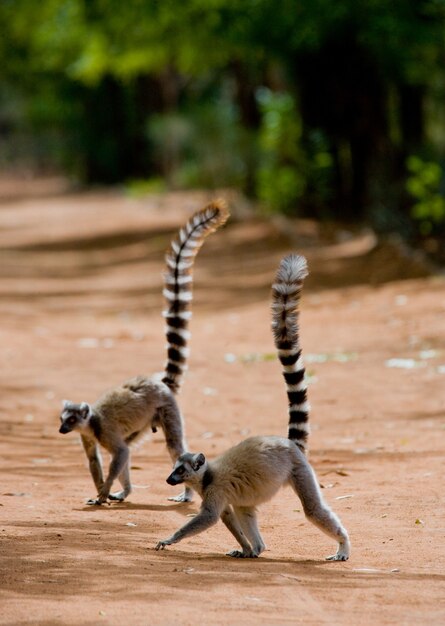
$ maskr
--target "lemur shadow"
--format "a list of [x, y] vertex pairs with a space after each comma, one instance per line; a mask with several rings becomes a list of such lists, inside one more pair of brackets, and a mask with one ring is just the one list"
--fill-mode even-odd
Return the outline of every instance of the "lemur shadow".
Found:
[[[194, 555], [189, 552], [182, 551], [175, 549], [175, 556], [186, 560], [188, 564], [193, 561], [197, 563], [204, 562], [208, 563], [219, 562], [229, 563], [234, 562], [254, 565], [269, 564], [297, 565], [301, 566], [314, 567], [335, 566], [336, 563], [345, 563], [343, 562], [336, 562], [327, 560], [321, 556], [319, 559], [298, 559], [298, 557], [287, 557], [289, 558], [279, 557], [275, 558], [262, 555], [256, 558], [237, 558], [231, 557], [227, 554], [213, 553]], [[165, 555], [165, 559], [172, 554], [168, 549], [159, 551], [154, 548], [150, 548], [150, 551], [154, 551], [161, 555]]]
[[106, 512], [119, 510], [132, 511], [138, 510], [145, 511], [177, 511], [182, 512], [186, 515], [196, 512], [196, 504], [192, 502], [171, 502], [163, 504], [132, 503], [127, 501], [122, 502], [107, 502], [106, 504], [98, 505], [86, 505], [81, 508], [73, 509], [79, 511], [84, 511], [97, 513], [100, 511]]

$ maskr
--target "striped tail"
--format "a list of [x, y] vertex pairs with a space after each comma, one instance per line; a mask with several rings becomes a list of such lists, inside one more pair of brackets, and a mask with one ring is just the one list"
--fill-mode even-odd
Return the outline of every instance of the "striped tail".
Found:
[[162, 314], [166, 317], [167, 359], [163, 381], [175, 394], [179, 389], [183, 374], [186, 369], [186, 361], [189, 354], [187, 346], [190, 335], [188, 327], [191, 316], [192, 291], [194, 258], [201, 247], [206, 237], [226, 222], [229, 216], [229, 212], [223, 200], [216, 200], [201, 210], [196, 212], [180, 230], [175, 240], [171, 242], [171, 247], [166, 256], [167, 269], [164, 278], [164, 288], [163, 293], [166, 299], [167, 307]]
[[282, 259], [272, 287], [272, 328], [275, 345], [278, 351], [278, 356], [283, 368], [283, 375], [286, 383], [289, 406], [288, 438], [293, 441], [305, 453], [307, 449], [307, 441], [309, 433], [309, 413], [310, 407], [307, 400], [307, 386], [305, 380], [305, 370], [301, 353], [298, 322], [299, 312], [298, 306], [304, 279], [308, 274], [307, 263], [305, 257], [291, 254]]

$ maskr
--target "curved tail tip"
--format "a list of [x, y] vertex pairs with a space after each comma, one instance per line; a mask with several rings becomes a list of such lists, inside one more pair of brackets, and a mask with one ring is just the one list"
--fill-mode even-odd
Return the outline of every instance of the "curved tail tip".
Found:
[[230, 216], [230, 212], [226, 201], [222, 198], [218, 198], [211, 201], [205, 208], [205, 210], [212, 210], [218, 213], [219, 217], [219, 222], [221, 225], [227, 221]]
[[309, 272], [306, 258], [303, 256], [295, 253], [291, 253], [282, 258], [277, 273], [277, 281], [292, 282], [296, 280], [302, 280], [308, 276]]

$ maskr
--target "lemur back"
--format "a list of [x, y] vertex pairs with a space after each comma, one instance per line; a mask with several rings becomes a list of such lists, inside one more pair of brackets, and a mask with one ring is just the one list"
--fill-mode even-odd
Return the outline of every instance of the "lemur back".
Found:
[[172, 485], [184, 483], [198, 492], [202, 498], [201, 508], [198, 514], [170, 537], [157, 543], [156, 550], [161, 549], [205, 530], [221, 519], [240, 545], [242, 550], [233, 550], [227, 554], [234, 557], [258, 557], [266, 548], [257, 524], [256, 507], [271, 498], [283, 485], [290, 485], [301, 500], [306, 517], [330, 537], [338, 542], [337, 552], [327, 560], [342, 561], [349, 558], [350, 546], [348, 534], [338, 518], [324, 501], [314, 472], [305, 455], [308, 435], [308, 420], [309, 414], [298, 330], [298, 307], [303, 281], [308, 273], [305, 258], [290, 254], [281, 261], [272, 289], [272, 329], [287, 388], [289, 409], [288, 438], [272, 436], [261, 436], [251, 437], [234, 446], [214, 460], [208, 462], [202, 453], [185, 453], [179, 457], [167, 482]]
[[[93, 404], [64, 401], [59, 432], [65, 433], [78, 429], [89, 463], [90, 471], [99, 495], [87, 502], [91, 504], [103, 504], [107, 499], [123, 501], [131, 491], [129, 463], [129, 446], [142, 438], [150, 427], [155, 433], [159, 425], [163, 430], [168, 451], [173, 461], [186, 451], [186, 446], [182, 418], [175, 396], [180, 387], [188, 353], [187, 344], [189, 337], [188, 325], [191, 317], [192, 285], [192, 275], [194, 259], [207, 236], [225, 223], [229, 215], [225, 202], [215, 201], [193, 215], [179, 232], [166, 256], [167, 269], [164, 278], [164, 292], [168, 305], [164, 313], [167, 323], [166, 329], [168, 356], [162, 381], [144, 376], [138, 376], [127, 381], [120, 386], [108, 391]], [[98, 443], [112, 454], [108, 477], [104, 480], [101, 458]], [[191, 490], [187, 487], [184, 493], [171, 499], [179, 501], [191, 500]], [[115, 494], [110, 494], [111, 486], [117, 477], [124, 488]]]

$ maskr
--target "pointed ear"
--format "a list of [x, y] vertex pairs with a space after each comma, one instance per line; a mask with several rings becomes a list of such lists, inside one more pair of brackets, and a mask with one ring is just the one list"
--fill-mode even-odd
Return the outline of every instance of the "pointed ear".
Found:
[[199, 454], [194, 455], [192, 462], [192, 467], [194, 471], [196, 471], [201, 467], [203, 466], [206, 461], [204, 454], [200, 453], [197, 453]]
[[64, 410], [66, 408], [71, 404], [69, 400], [64, 399], [63, 401], [62, 399], [62, 406]]
[[83, 419], [86, 419], [88, 416], [90, 412], [90, 406], [88, 403], [84, 402], [83, 401], [80, 405], [80, 411], [82, 415]]

